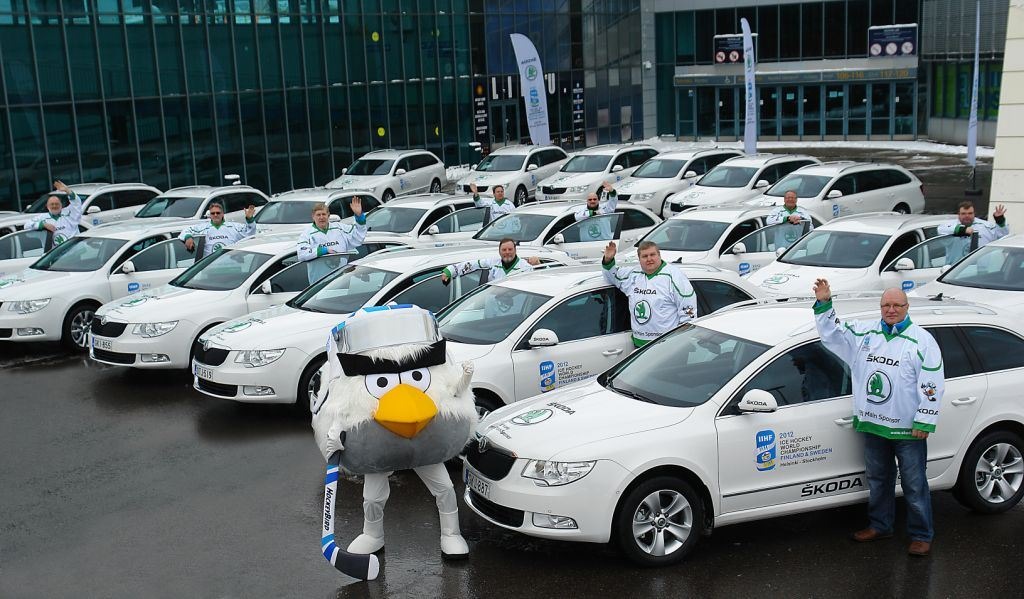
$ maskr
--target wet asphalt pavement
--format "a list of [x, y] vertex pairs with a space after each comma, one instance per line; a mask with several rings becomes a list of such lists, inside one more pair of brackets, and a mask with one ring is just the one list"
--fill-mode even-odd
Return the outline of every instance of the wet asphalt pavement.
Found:
[[[609, 547], [544, 541], [512, 533], [486, 523], [463, 506], [460, 515], [472, 556], [465, 562], [443, 563], [439, 553], [437, 515], [432, 497], [412, 473], [395, 475], [386, 515], [387, 541], [380, 580], [366, 583], [342, 576], [319, 553], [323, 461], [313, 442], [308, 419], [291, 406], [235, 405], [193, 392], [187, 372], [133, 372], [62, 353], [55, 345], [0, 345], [0, 597], [420, 597], [651, 596], [934, 597], [1021, 596], [1024, 585], [1024, 506], [998, 516], [978, 516], [959, 506], [948, 493], [933, 494], [937, 540], [929, 559], [907, 557], [903, 537], [862, 546], [847, 540], [845, 535], [864, 524], [865, 507], [855, 506], [720, 528], [701, 542], [681, 566], [657, 570], [635, 569]], [[960, 192], [939, 197], [935, 190], [963, 188], [951, 157], [912, 160], [922, 165], [930, 208], [956, 204]], [[347, 479], [340, 482], [336, 529], [342, 544], [359, 533], [361, 522], [361, 482]], [[451, 468], [452, 479], [461, 480], [460, 470]]]

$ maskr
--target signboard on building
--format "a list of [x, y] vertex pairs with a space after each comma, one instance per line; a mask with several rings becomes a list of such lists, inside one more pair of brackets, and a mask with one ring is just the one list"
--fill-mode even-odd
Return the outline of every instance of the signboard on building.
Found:
[[489, 125], [487, 101], [488, 100], [486, 79], [482, 78], [475, 78], [473, 84], [474, 135], [474, 139], [481, 144], [482, 155], [489, 154]]
[[[743, 39], [742, 34], [724, 34], [714, 36], [714, 60], [716, 64], [741, 64], [744, 62]], [[757, 33], [752, 34], [754, 45], [754, 52], [756, 58], [757, 37]]]
[[868, 28], [868, 56], [873, 58], [878, 57], [909, 56], [916, 56], [918, 52], [917, 45], [917, 36], [918, 28], [917, 24], [899, 24], [884, 26], [873, 26]]

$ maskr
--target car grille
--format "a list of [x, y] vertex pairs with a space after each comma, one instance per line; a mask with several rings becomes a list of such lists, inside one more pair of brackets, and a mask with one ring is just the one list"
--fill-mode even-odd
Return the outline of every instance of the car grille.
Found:
[[93, 348], [93, 357], [100, 361], [123, 365], [131, 365], [135, 363], [135, 354], [131, 354], [116, 352], [95, 348]]
[[567, 192], [567, 188], [559, 188], [548, 186], [543, 186], [541, 190], [545, 194], [559, 195]]
[[631, 197], [631, 194], [617, 194], [617, 198], [621, 201], [628, 202]]
[[696, 205], [688, 205], [674, 202], [670, 204], [670, 209], [676, 212], [680, 212], [688, 209], [696, 207]]
[[[488, 186], [484, 185], [477, 185], [477, 191], [480, 192], [485, 192], [488, 190]], [[464, 185], [463, 187], [463, 191], [471, 194], [471, 190], [470, 185]]]
[[472, 505], [488, 518], [501, 524], [512, 527], [521, 527], [524, 522], [524, 511], [518, 510], [502, 506], [489, 500], [472, 490], [469, 490], [469, 494]]
[[7, 328], [0, 328], [0, 338], [4, 339], [12, 337], [13, 331], [13, 329]]
[[516, 458], [502, 450], [491, 447], [482, 452], [479, 449], [478, 440], [474, 439], [467, 445], [465, 454], [468, 462], [478, 471], [489, 479], [497, 481], [507, 476], [515, 462]]
[[238, 387], [235, 385], [220, 384], [206, 379], [197, 377], [197, 385], [199, 389], [214, 395], [232, 398], [236, 397]]
[[101, 323], [100, 318], [93, 318], [91, 325], [91, 332], [93, 335], [110, 338], [118, 338], [125, 330], [128, 323], [111, 322]]
[[229, 350], [217, 348], [204, 349], [200, 343], [196, 342], [193, 347], [193, 355], [196, 361], [202, 364], [213, 366], [218, 366], [222, 364], [228, 356]]

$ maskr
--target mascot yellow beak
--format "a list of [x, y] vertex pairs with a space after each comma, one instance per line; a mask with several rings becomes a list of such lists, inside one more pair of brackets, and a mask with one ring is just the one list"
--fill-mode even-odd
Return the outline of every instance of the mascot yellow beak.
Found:
[[413, 438], [427, 426], [437, 413], [437, 409], [432, 399], [423, 392], [410, 385], [400, 384], [380, 397], [378, 407], [374, 414], [374, 419], [382, 426], [395, 434], [408, 439]]

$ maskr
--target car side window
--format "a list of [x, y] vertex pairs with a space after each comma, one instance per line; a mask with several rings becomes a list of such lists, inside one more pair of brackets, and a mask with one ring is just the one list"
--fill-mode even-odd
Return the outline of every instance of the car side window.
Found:
[[910, 183], [911, 181], [910, 177], [898, 170], [892, 169], [887, 169], [879, 172], [883, 174], [886, 186], [896, 186]]
[[630, 164], [630, 156], [628, 152], [619, 155], [612, 163], [611, 167], [613, 170], [615, 166], [620, 166], [624, 169], [629, 168]]
[[622, 209], [617, 211], [622, 212], [623, 218], [623, 222], [622, 226], [623, 230], [630, 230], [655, 226], [656, 222], [650, 217], [639, 210]]
[[592, 217], [571, 225], [560, 232], [563, 238], [563, 243], [572, 243], [602, 241], [610, 241], [617, 238], [621, 227], [622, 214], [617, 213]]
[[920, 241], [916, 233], [912, 232], [901, 234], [887, 251], [881, 262], [883, 266], [887, 265], [894, 261], [897, 256], [899, 256], [916, 245]]
[[[194, 254], [189, 253], [184, 247], [184, 243], [177, 239], [172, 239], [158, 243], [135, 255], [132, 260], [136, 272], [145, 272], [159, 270], [179, 268], [190, 265], [194, 262]], [[181, 264], [180, 260], [189, 260], [188, 264]]]
[[567, 158], [567, 154], [563, 150], [559, 149], [549, 149], [544, 151], [545, 159], [544, 164], [549, 164], [557, 162], [563, 160]]
[[445, 216], [452, 213], [452, 209], [449, 205], [444, 207], [436, 208], [431, 212], [428, 215], [424, 220], [420, 228], [420, 233], [424, 233], [430, 225], [435, 223]]
[[880, 189], [885, 187], [884, 179], [881, 175], [880, 171], [873, 170], [871, 171], [865, 171], [854, 174], [858, 193], [861, 193]]
[[575, 223], [575, 219], [574, 215], [567, 215], [562, 217], [554, 224], [546, 235], [544, 241], [545, 243], [550, 242], [554, 235]]
[[547, 312], [535, 325], [526, 336], [527, 340], [537, 329], [548, 329], [556, 334], [560, 343], [570, 342], [610, 334], [616, 325], [616, 303], [613, 297], [615, 290], [608, 288], [576, 295], [563, 301]]
[[314, 262], [301, 262], [287, 267], [270, 277], [271, 289], [271, 293], [277, 293], [298, 292], [304, 289], [310, 285], [310, 278], [308, 269]]
[[779, 178], [778, 173], [779, 167], [773, 165], [765, 168], [754, 178], [753, 182], [755, 185], [757, 181], [765, 180], [770, 184], [775, 182]]
[[409, 158], [401, 158], [396, 164], [395, 171], [394, 171], [397, 176], [398, 170], [404, 170], [408, 172], [412, 170]]
[[685, 176], [686, 172], [693, 171], [698, 176], [705, 174], [711, 167], [707, 158], [695, 158], [683, 168], [680, 174], [681, 178]]
[[[726, 237], [722, 247], [727, 250], [735, 245], [736, 242], [758, 229], [759, 223], [757, 219], [749, 219], [738, 224], [730, 231]], [[755, 251], [749, 248], [748, 251]]]
[[776, 179], [770, 182], [773, 183], [798, 169], [811, 163], [810, 161], [804, 160], [794, 160], [781, 164], [777, 166], [777, 175]]
[[[412, 304], [435, 313], [452, 301], [453, 286], [442, 283], [440, 275], [435, 275], [431, 277], [414, 284], [392, 297], [389, 301], [393, 301], [399, 304]], [[460, 277], [459, 282], [465, 290], [468, 284], [470, 289], [478, 287], [477, 277]]]
[[943, 236], [932, 238], [915, 246], [897, 257], [885, 267], [885, 271], [895, 271], [896, 262], [903, 258], [908, 258], [912, 260], [916, 269], [938, 268], [956, 261], [954, 254], [948, 251], [953, 240], [952, 236]]
[[543, 165], [543, 151], [538, 151], [530, 154], [527, 158], [524, 168], [526, 168], [532, 165], [537, 165], [538, 167]]
[[114, 194], [111, 192], [92, 196], [89, 207], [96, 206], [98, 207], [103, 211], [111, 210], [115, 207]]
[[829, 191], [838, 190], [845, 196], [853, 195], [859, 191], [854, 178], [854, 174], [849, 174], [841, 177], [832, 185]]
[[164, 235], [158, 235], [143, 239], [130, 246], [128, 250], [122, 253], [113, 264], [110, 272], [113, 272], [127, 260], [153, 245], [168, 238]]
[[740, 155], [741, 154], [727, 153], [718, 154], [705, 157], [707, 167], [705, 168], [709, 170], [717, 166], [723, 162], [729, 159]]
[[748, 390], [759, 389], [771, 393], [776, 400], [779, 406], [792, 405], [813, 401], [842, 397], [851, 394], [852, 388], [848, 367], [817, 340], [792, 349], [776, 358], [753, 377], [735, 396], [733, 402], [738, 402]]
[[927, 331], [933, 336], [939, 347], [944, 367], [944, 377], [948, 379], [977, 374], [973, 366], [967, 351], [955, 327], [926, 327]]
[[983, 326], [964, 326], [963, 330], [980, 361], [983, 372], [991, 372], [1024, 367], [1024, 340], [1014, 334], [1004, 330]]
[[703, 300], [708, 312], [714, 312], [724, 307], [740, 302], [752, 299], [746, 292], [724, 281], [712, 280], [697, 280], [690, 280], [698, 297]]

